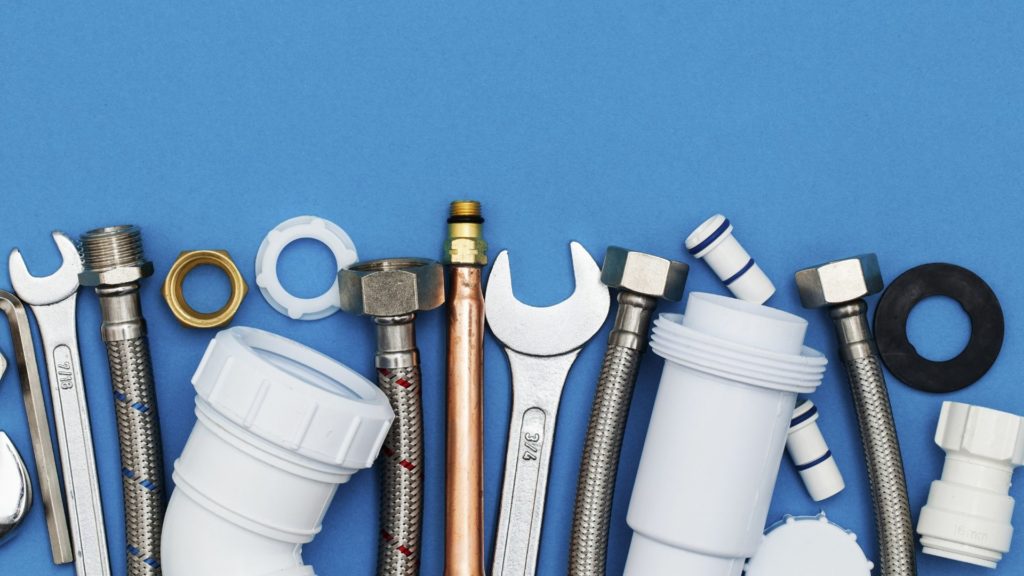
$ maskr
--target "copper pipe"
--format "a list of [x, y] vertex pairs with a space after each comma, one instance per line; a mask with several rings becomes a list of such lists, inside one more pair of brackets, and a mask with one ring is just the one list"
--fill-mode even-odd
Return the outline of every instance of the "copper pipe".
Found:
[[449, 224], [449, 240], [446, 246], [446, 260], [450, 265], [450, 296], [448, 300], [449, 322], [447, 368], [448, 390], [447, 469], [446, 495], [447, 499], [445, 576], [484, 576], [483, 447], [483, 345], [485, 326], [484, 302], [482, 286], [482, 268], [486, 261], [486, 245], [480, 236], [482, 220], [477, 202], [453, 202]]

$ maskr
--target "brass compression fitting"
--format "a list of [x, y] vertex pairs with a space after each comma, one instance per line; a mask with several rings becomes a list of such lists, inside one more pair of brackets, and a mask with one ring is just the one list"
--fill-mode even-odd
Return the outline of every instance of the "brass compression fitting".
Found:
[[487, 245], [482, 236], [483, 220], [479, 201], [456, 201], [451, 203], [447, 240], [444, 247], [444, 262], [449, 266], [451, 291], [448, 301], [447, 404], [448, 415], [447, 450], [445, 576], [484, 576], [483, 449], [483, 342], [485, 321], [482, 282], [482, 268], [487, 262]]

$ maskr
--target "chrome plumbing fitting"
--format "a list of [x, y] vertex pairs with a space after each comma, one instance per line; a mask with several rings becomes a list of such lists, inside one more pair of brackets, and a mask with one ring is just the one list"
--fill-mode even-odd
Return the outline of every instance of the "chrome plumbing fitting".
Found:
[[146, 332], [139, 296], [140, 281], [153, 274], [153, 265], [144, 256], [140, 229], [134, 226], [114, 226], [90, 231], [82, 236], [80, 246], [84, 264], [80, 279], [81, 285], [94, 287], [99, 299], [102, 316], [101, 335], [107, 349], [118, 424], [126, 525], [126, 555], [129, 576], [153, 576], [161, 574], [160, 542], [164, 513], [164, 486], [163, 457], [155, 387]]

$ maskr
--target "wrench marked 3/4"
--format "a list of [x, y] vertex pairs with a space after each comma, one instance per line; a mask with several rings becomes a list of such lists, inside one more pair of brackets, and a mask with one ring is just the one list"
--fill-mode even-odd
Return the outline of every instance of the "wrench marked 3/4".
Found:
[[562, 392], [568, 373], [580, 350], [600, 328], [607, 316], [610, 305], [609, 290], [600, 282], [600, 271], [595, 261], [579, 243], [571, 243], [576, 289], [570, 298], [551, 307], [537, 308], [519, 302], [512, 293], [510, 271], [507, 251], [498, 255], [492, 268], [485, 298], [487, 302], [486, 316], [492, 332], [501, 342], [508, 358], [512, 376], [513, 404], [492, 576], [532, 576], [536, 570], [556, 419]]

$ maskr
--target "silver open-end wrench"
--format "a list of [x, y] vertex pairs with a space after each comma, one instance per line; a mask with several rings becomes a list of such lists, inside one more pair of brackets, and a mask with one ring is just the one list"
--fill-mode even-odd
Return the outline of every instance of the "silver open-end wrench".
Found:
[[9, 256], [9, 271], [12, 284], [17, 295], [32, 308], [41, 336], [48, 371], [53, 409], [75, 556], [77, 576], [110, 576], [110, 567], [93, 444], [77, 338], [76, 302], [83, 265], [75, 243], [63, 233], [55, 231], [52, 236], [63, 259], [61, 267], [52, 275], [40, 278], [30, 275], [19, 251], [15, 248]]
[[556, 419], [563, 388], [570, 369], [583, 346], [591, 339], [604, 323], [610, 307], [610, 292], [601, 281], [599, 267], [582, 245], [572, 242], [571, 249], [576, 288], [569, 298], [554, 306], [539, 308], [524, 304], [514, 297], [507, 251], [500, 253], [494, 262], [486, 289], [486, 318], [492, 332], [503, 345], [510, 363], [513, 391], [513, 402], [498, 530], [492, 572], [492, 576], [532, 576], [536, 570]]

